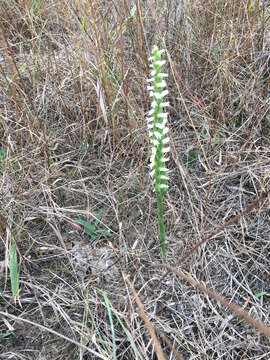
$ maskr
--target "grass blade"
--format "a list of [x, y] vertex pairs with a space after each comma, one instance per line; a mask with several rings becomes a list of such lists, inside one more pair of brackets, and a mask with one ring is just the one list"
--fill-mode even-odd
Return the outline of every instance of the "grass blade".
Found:
[[104, 292], [103, 295], [107, 309], [110, 323], [111, 327], [112, 337], [113, 347], [113, 351], [112, 355], [113, 359], [117, 360], [116, 355], [116, 344], [115, 337], [114, 324], [112, 314], [111, 308], [111, 304], [106, 294]]
[[12, 294], [14, 296], [18, 296], [19, 294], [19, 270], [17, 258], [16, 244], [14, 239], [13, 238], [13, 243], [10, 248], [10, 254], [9, 263], [10, 275]]

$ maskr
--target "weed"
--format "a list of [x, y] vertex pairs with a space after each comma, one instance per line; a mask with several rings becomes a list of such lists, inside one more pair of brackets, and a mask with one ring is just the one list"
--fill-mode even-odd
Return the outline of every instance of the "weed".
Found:
[[83, 220], [76, 218], [75, 221], [79, 224], [83, 225], [84, 229], [90, 236], [91, 243], [95, 241], [97, 238], [102, 237], [109, 237], [113, 235], [113, 234], [107, 231], [103, 230], [99, 230], [98, 228], [101, 221], [103, 211], [101, 210], [99, 210], [98, 214], [96, 217], [96, 219], [93, 224], [91, 224]]

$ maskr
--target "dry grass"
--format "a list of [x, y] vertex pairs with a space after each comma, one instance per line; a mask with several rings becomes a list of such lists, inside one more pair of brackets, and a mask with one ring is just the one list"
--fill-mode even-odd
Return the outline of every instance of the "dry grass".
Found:
[[[81, 359], [156, 359], [162, 356], [172, 359], [268, 359], [270, 355], [269, 338], [243, 318], [204, 291], [205, 287], [269, 328], [270, 301], [269, 293], [270, 220], [268, 198], [245, 210], [260, 194], [268, 191], [270, 168], [270, 91], [270, 14], [268, 1], [194, 0], [190, 1], [88, 0], [77, 1], [2, 0], [0, 6], [0, 230], [1, 241], [0, 260], [0, 359]], [[149, 147], [145, 118], [151, 104], [146, 89], [149, 72], [147, 59], [154, 44], [165, 45], [167, 51], [170, 124], [173, 151], [170, 164], [170, 187], [164, 204], [167, 233], [168, 264], [174, 264], [209, 234], [213, 235], [160, 282], [164, 269], [159, 250], [155, 198], [148, 172]], [[17, 251], [20, 262], [20, 297], [13, 299], [11, 290], [8, 262], [12, 239], [16, 240]], [[112, 234], [97, 237], [91, 244], [90, 237], [74, 219], [79, 218], [93, 225], [101, 209], [103, 216], [97, 227]], [[121, 274], [129, 275], [131, 292]], [[182, 278], [176, 277], [176, 271], [186, 275]], [[135, 299], [142, 301], [138, 310]], [[235, 222], [229, 221], [242, 212]]]

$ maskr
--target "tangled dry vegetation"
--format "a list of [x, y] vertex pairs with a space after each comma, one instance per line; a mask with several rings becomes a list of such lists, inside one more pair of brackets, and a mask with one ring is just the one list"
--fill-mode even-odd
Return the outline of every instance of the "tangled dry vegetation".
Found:
[[[269, 359], [270, 289], [269, 285], [270, 219], [268, 194], [270, 167], [270, 76], [270, 13], [268, 0], [193, 0], [189, 1], [89, 0], [2, 0], [0, 6], [0, 240], [0, 359], [72, 359], [234, 359]], [[155, 201], [148, 169], [149, 151], [145, 118], [150, 106], [146, 80], [149, 76], [148, 57], [154, 44], [166, 48], [169, 96], [169, 123], [172, 146], [169, 190], [164, 204], [167, 235], [167, 260], [160, 258]], [[14, 298], [11, 291], [9, 265], [9, 251], [15, 240], [20, 272], [20, 294]], [[86, 231], [83, 221], [93, 226]]]

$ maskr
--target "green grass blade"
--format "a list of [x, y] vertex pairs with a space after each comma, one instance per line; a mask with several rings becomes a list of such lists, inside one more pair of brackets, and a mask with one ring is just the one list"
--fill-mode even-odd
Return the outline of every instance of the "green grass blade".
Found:
[[111, 353], [108, 347], [107, 342], [104, 340], [102, 335], [97, 324], [96, 323], [94, 316], [91, 310], [89, 308], [89, 313], [90, 315], [93, 328], [95, 331], [99, 340], [100, 340], [100, 344], [101, 344], [103, 348], [106, 353], [107, 354]]
[[103, 295], [105, 302], [108, 313], [110, 323], [111, 327], [112, 337], [113, 347], [113, 351], [112, 355], [113, 359], [117, 360], [116, 355], [116, 344], [115, 337], [114, 324], [112, 314], [111, 308], [111, 304], [106, 294], [105, 293], [101, 294]]
[[[109, 304], [111, 310], [114, 314], [119, 323], [126, 335], [132, 347], [134, 352], [136, 353], [137, 357], [141, 360], [143, 360], [143, 358], [140, 353], [137, 347], [136, 346], [132, 336], [130, 332], [129, 332], [120, 318], [118, 311], [114, 308], [110, 302], [111, 301], [107, 298], [107, 300]], [[103, 293], [102, 294], [105, 300], [106, 295], [107, 294]]]
[[17, 254], [15, 242], [13, 239], [13, 243], [10, 248], [10, 254], [9, 263], [10, 275], [12, 294], [14, 296], [18, 296], [19, 292], [19, 270], [17, 258]]

